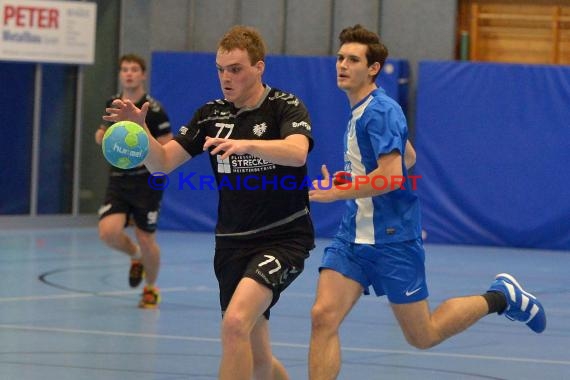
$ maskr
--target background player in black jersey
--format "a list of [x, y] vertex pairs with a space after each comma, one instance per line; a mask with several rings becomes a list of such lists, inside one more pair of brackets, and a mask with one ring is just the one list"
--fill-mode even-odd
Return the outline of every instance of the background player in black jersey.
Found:
[[[146, 284], [138, 306], [144, 308], [156, 308], [160, 300], [159, 290], [156, 286], [160, 263], [160, 249], [155, 238], [155, 234], [162, 191], [153, 189], [148, 185], [149, 170], [142, 166], [127, 170], [111, 167], [104, 203], [99, 210], [99, 236], [109, 246], [130, 256], [131, 262], [129, 273], [129, 282], [131, 287], [137, 287], [141, 282], [144, 274]], [[149, 104], [146, 119], [146, 125], [159, 144], [163, 144], [171, 140], [172, 136], [169, 119], [163, 107], [146, 93], [144, 84], [146, 79], [146, 64], [142, 58], [133, 54], [126, 54], [119, 59], [119, 78], [122, 92], [114, 96], [106, 102], [108, 108], [115, 99], [128, 100], [139, 106]], [[124, 232], [131, 216], [134, 220], [137, 244]], [[108, 122], [101, 125], [95, 135], [96, 142], [100, 145], [106, 129], [112, 124]]]
[[[308, 113], [302, 102], [294, 95], [271, 88], [263, 83], [265, 48], [262, 38], [255, 29], [236, 25], [228, 31], [219, 42], [216, 58], [216, 66], [224, 98], [210, 102], [197, 110], [192, 119], [173, 140], [163, 146], [151, 138], [150, 152], [144, 163], [152, 171], [168, 172], [205, 150], [209, 151], [211, 164], [219, 185], [219, 200], [214, 267], [220, 290], [220, 301], [223, 317], [221, 329], [222, 355], [219, 372], [219, 379], [289, 379], [282, 364], [272, 355], [268, 322], [270, 309], [277, 301], [280, 294], [303, 270], [305, 261], [314, 245], [314, 233], [309, 211], [308, 190], [301, 184], [307, 177], [306, 158], [312, 146], [311, 127]], [[148, 109], [148, 103], [139, 108], [131, 102], [116, 100], [104, 118], [109, 121], [130, 120], [142, 124]], [[287, 177], [287, 189], [281, 188], [280, 179]], [[248, 183], [240, 183], [246, 177]]]

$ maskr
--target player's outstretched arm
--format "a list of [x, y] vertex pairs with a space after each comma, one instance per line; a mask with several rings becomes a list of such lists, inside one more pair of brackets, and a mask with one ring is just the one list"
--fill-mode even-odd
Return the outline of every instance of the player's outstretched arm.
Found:
[[149, 138], [149, 153], [143, 163], [151, 173], [159, 172], [166, 173], [170, 172], [192, 157], [188, 154], [177, 141], [172, 140], [163, 145], [152, 136], [146, 125], [145, 121], [149, 106], [148, 102], [144, 103], [140, 109], [129, 100], [124, 101], [117, 98], [108, 109], [106, 108], [107, 115], [102, 116], [105, 121], [116, 122], [126, 120], [131, 121], [143, 126]]
[[223, 160], [233, 154], [245, 154], [247, 153], [278, 165], [297, 167], [301, 166], [305, 164], [309, 148], [309, 141], [306, 136], [299, 134], [293, 134], [283, 139], [269, 140], [241, 140], [207, 137], [204, 146], [204, 151], [213, 146], [213, 148], [210, 152], [212, 155], [224, 152], [221, 157]]
[[[331, 186], [316, 186], [317, 182], [313, 182], [313, 188], [309, 192], [309, 200], [316, 202], [332, 202], [337, 200], [341, 200], [372, 197], [382, 195], [401, 187], [405, 179], [402, 172], [402, 157], [398, 151], [394, 151], [379, 157], [378, 162], [378, 167], [374, 170], [366, 175], [358, 176], [353, 178], [349, 181], [342, 180], [339, 184], [334, 184]], [[331, 178], [329, 172], [323, 164], [322, 173], [325, 179]], [[324, 182], [330, 182], [330, 180]]]

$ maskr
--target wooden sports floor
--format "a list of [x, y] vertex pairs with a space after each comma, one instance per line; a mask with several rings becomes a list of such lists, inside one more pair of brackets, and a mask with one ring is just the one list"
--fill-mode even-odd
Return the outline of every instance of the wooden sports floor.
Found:
[[[136, 307], [141, 289], [130, 289], [127, 282], [128, 259], [105, 247], [98, 239], [96, 227], [52, 228], [21, 228], [0, 229], [0, 380], [147, 380], [216, 379], [220, 352], [219, 331], [220, 316], [216, 281], [212, 271], [213, 235], [205, 233], [159, 231], [158, 238], [163, 254], [163, 263], [159, 281], [163, 300], [159, 310], [141, 310]], [[426, 251], [431, 308], [445, 299], [457, 295], [479, 294], [487, 289], [496, 273], [508, 272], [516, 276], [523, 287], [537, 295], [547, 310], [548, 326], [543, 334], [535, 334], [524, 325], [496, 315], [486, 317], [477, 325], [435, 348], [425, 351], [414, 349], [405, 342], [385, 299], [372, 296], [363, 297], [342, 328], [343, 364], [340, 379], [420, 379], [427, 380], [490, 379], [535, 380], [570, 379], [570, 252], [432, 245], [426, 244]], [[307, 378], [307, 357], [310, 328], [310, 314], [317, 278], [317, 268], [326, 240], [319, 240], [303, 274], [284, 294], [272, 313], [271, 329], [274, 352], [283, 362], [294, 380]]]

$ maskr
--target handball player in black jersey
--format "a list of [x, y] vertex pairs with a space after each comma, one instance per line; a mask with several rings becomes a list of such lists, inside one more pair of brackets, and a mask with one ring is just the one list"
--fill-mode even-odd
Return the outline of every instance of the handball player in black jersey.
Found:
[[[269, 336], [269, 319], [271, 307], [278, 301], [280, 294], [303, 270], [305, 261], [314, 245], [314, 232], [309, 211], [306, 159], [312, 147], [311, 126], [308, 113], [303, 103], [294, 95], [271, 87], [263, 82], [265, 51], [263, 39], [255, 29], [243, 26], [234, 26], [219, 41], [216, 57], [216, 66], [224, 98], [209, 102], [197, 110], [191, 120], [172, 141], [164, 145], [151, 138], [150, 152], [144, 163], [151, 172], [169, 172], [193, 157], [206, 151], [218, 184], [219, 198], [214, 267], [219, 284], [221, 309], [223, 314], [221, 330], [222, 354], [219, 371], [219, 379], [289, 379], [288, 374], [282, 364], [273, 356]], [[108, 121], [130, 120], [142, 124], [149, 106], [138, 107], [130, 101], [116, 100], [103, 118]]]
[[[128, 255], [131, 259], [129, 274], [129, 285], [136, 288], [145, 278], [145, 284], [139, 304], [140, 308], [156, 308], [160, 301], [160, 294], [156, 285], [160, 264], [160, 249], [156, 241], [155, 234], [163, 190], [151, 189], [148, 184], [149, 171], [142, 165], [131, 169], [121, 169], [111, 166], [104, 202], [99, 211], [99, 233], [101, 240], [111, 247]], [[173, 139], [169, 119], [160, 103], [147, 94], [144, 85], [146, 78], [146, 62], [140, 57], [133, 54], [126, 54], [119, 59], [119, 79], [122, 91], [107, 101], [108, 108], [115, 99], [131, 101], [139, 107], [148, 102], [149, 107], [146, 117], [146, 124], [151, 134], [161, 145]], [[105, 131], [113, 123], [107, 122], [99, 127], [95, 134], [96, 143], [101, 144]], [[125, 233], [125, 228], [129, 223], [131, 217], [134, 224], [136, 243]]]

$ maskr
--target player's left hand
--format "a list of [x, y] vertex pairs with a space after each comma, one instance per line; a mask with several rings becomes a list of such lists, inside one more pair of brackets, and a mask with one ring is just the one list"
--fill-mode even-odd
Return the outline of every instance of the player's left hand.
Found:
[[145, 125], [145, 121], [149, 106], [149, 102], [145, 102], [140, 109], [137, 107], [129, 100], [124, 101], [120, 99], [116, 99], [112, 102], [111, 107], [105, 109], [108, 114], [103, 116], [103, 119], [107, 121], [114, 122], [122, 121], [126, 120], [134, 122], [144, 127]]
[[227, 159], [231, 154], [235, 154], [239, 155], [247, 153], [247, 140], [241, 140], [220, 138], [206, 137], [206, 141], [203, 147], [203, 150], [207, 150], [211, 147], [215, 147], [210, 151], [211, 156], [212, 155], [220, 154], [220, 152], [224, 152], [221, 155], [221, 159]]

